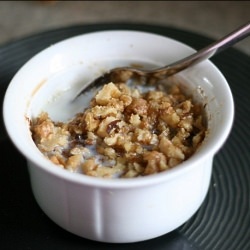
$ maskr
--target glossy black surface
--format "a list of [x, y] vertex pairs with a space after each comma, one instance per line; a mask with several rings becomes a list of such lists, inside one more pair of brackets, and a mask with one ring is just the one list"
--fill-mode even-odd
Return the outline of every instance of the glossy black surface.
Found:
[[[95, 242], [78, 237], [62, 229], [52, 222], [39, 208], [32, 194], [25, 160], [13, 146], [5, 132], [1, 114], [0, 127], [0, 155], [1, 159], [0, 186], [0, 249], [32, 249], [36, 250], [45, 249], [61, 250], [68, 249], [127, 249], [188, 250], [218, 249], [222, 250], [235, 249], [244, 250], [250, 249], [250, 234], [249, 230], [250, 222], [250, 209], [249, 205], [250, 193], [250, 80], [250, 57], [235, 49], [230, 48], [211, 59], [224, 75], [228, 81], [233, 93], [236, 111], [234, 124], [231, 134], [223, 147], [215, 157], [212, 179], [207, 197], [198, 212], [186, 223], [175, 231], [152, 240], [137, 243], [125, 244], [110, 244]], [[116, 29], [142, 30], [174, 38], [189, 45], [197, 50], [204, 47], [213, 41], [208, 38], [195, 33], [169, 27], [140, 24], [118, 23], [105, 24], [81, 25], [53, 30], [37, 34], [0, 46], [0, 90], [1, 108], [5, 91], [11, 79], [20, 67], [36, 53], [60, 40], [77, 35], [99, 30]]]

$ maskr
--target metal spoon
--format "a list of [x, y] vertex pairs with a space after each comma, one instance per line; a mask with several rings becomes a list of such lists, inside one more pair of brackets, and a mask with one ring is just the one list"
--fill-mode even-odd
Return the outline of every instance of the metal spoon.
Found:
[[229, 47], [235, 44], [239, 41], [249, 36], [250, 32], [250, 22], [238, 28], [224, 37], [208, 46], [191, 55], [169, 65], [156, 69], [151, 70], [141, 69], [130, 67], [121, 67], [112, 69], [108, 72], [89, 83], [85, 85], [83, 89], [79, 93], [76, 97], [93, 88], [93, 87], [97, 87], [109, 82], [113, 81], [112, 79], [123, 72], [130, 73], [130, 77], [135, 76], [144, 77], [145, 80], [154, 78], [161, 79], [168, 77], [177, 73], [206, 59], [208, 59]]

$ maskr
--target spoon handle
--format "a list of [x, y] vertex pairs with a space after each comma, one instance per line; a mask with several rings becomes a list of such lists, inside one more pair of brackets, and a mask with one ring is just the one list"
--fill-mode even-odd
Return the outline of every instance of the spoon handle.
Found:
[[168, 67], [163, 67], [157, 70], [158, 72], [160, 71], [164, 71], [166, 68], [165, 75], [168, 76], [172, 75], [180, 71], [185, 69], [190, 66], [194, 65], [206, 59], [208, 59], [229, 47], [235, 44], [239, 41], [249, 36], [250, 32], [250, 22], [249, 22], [219, 40], [200, 50], [194, 54], [191, 55], [174, 63], [167, 66]]

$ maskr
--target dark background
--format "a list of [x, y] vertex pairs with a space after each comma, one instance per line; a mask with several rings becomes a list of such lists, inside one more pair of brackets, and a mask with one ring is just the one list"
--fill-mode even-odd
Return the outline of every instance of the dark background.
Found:
[[[213, 173], [208, 194], [199, 211], [186, 223], [175, 231], [152, 240], [131, 244], [108, 244], [95, 242], [78, 237], [67, 232], [56, 225], [44, 214], [38, 206], [32, 194], [25, 160], [13, 146], [5, 132], [1, 115], [0, 123], [0, 157], [1, 161], [0, 178], [0, 249], [16, 249], [33, 250], [51, 249], [55, 250], [78, 249], [122, 249], [191, 250], [196, 249], [245, 250], [250, 249], [249, 237], [250, 211], [249, 203], [250, 191], [250, 143], [249, 139], [250, 135], [249, 125], [250, 103], [249, 97], [250, 89], [249, 81], [250, 75], [250, 57], [234, 48], [229, 49], [211, 59], [222, 72], [228, 81], [234, 96], [236, 113], [233, 129], [226, 143], [215, 157]], [[11, 79], [17, 70], [33, 55], [48, 46], [65, 38], [92, 31], [108, 29], [130, 29], [147, 31], [171, 37], [186, 43], [194, 48], [199, 49], [212, 42], [213, 39], [182, 29], [177, 29], [170, 27], [152, 25], [124, 23], [104, 23], [92, 25], [80, 25], [47, 31], [12, 42], [0, 47], [0, 90], [1, 106], [5, 91]]]

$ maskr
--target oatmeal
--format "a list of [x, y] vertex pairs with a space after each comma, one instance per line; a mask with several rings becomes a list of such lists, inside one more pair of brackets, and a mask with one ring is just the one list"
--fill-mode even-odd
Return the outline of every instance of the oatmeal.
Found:
[[35, 119], [31, 121], [31, 129], [33, 140], [41, 152], [54, 163], [60, 167], [75, 172], [79, 172], [91, 176], [109, 178], [129, 178], [154, 174], [174, 167], [189, 158], [197, 149], [204, 139], [207, 129], [204, 115], [203, 106], [184, 93], [178, 85], [174, 85], [166, 90], [154, 89], [149, 89], [143, 91], [135, 86], [130, 86], [124, 83], [116, 83], [110, 82], [102, 87], [92, 99], [89, 106], [82, 113], [78, 113], [73, 119], [67, 122], [56, 122], [51, 120], [47, 113], [43, 112]]

